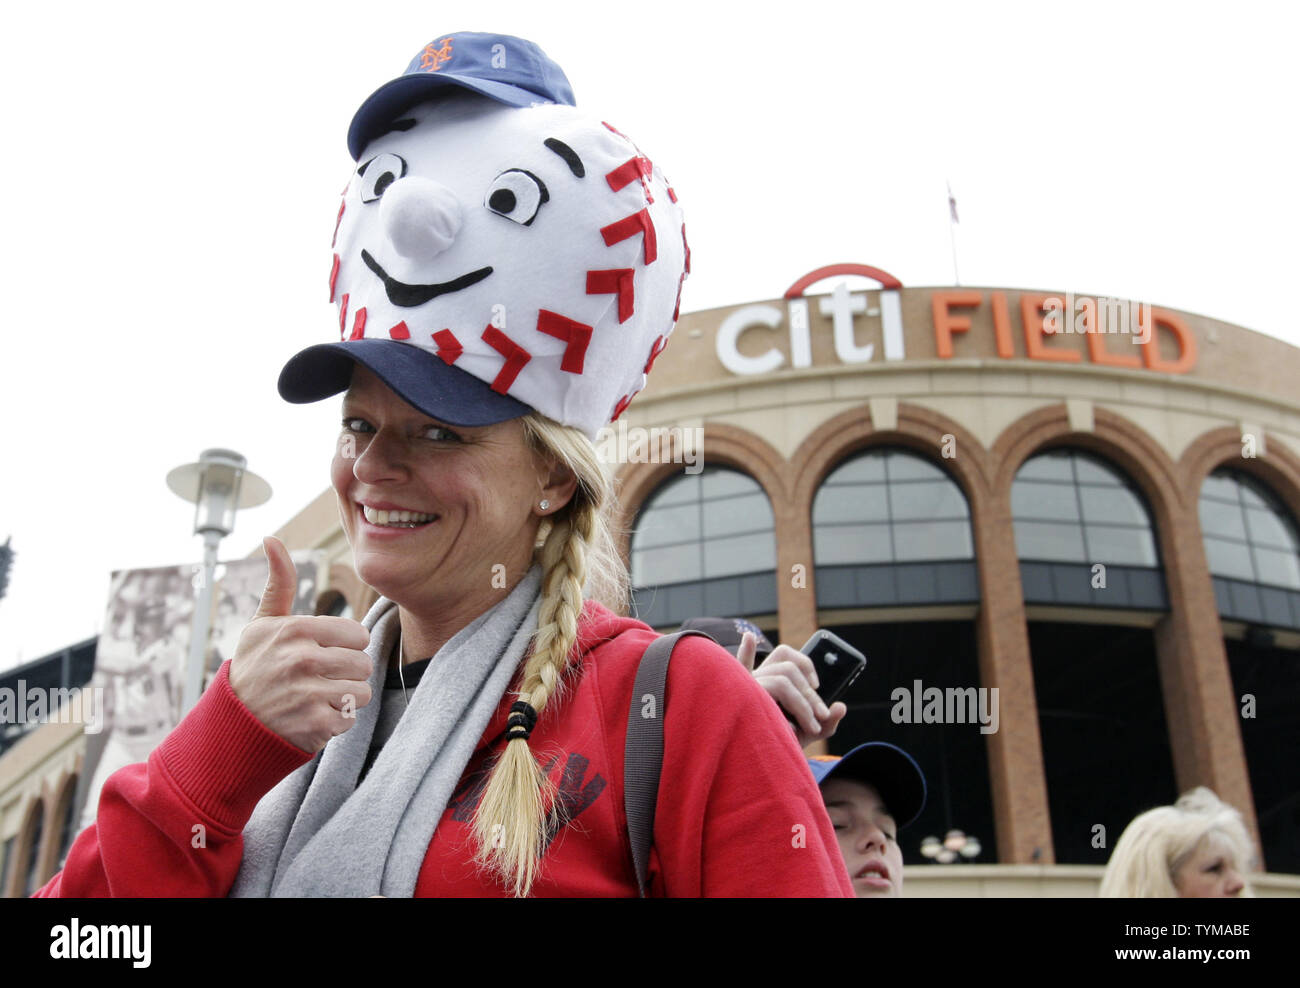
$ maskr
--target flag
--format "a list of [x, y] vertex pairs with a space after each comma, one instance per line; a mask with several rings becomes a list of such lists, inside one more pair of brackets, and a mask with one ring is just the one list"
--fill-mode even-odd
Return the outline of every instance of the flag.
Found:
[[948, 188], [948, 201], [950, 209], [951, 220], [954, 224], [959, 223], [959, 221], [956, 202], [949, 183]]

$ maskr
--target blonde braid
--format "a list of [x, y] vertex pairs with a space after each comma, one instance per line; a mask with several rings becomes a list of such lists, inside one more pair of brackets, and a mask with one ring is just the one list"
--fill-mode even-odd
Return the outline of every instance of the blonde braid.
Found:
[[[564, 823], [555, 787], [540, 767], [523, 735], [506, 741], [505, 750], [493, 768], [474, 819], [473, 830], [477, 846], [476, 860], [499, 876], [516, 897], [527, 896], [537, 875], [548, 833]], [[543, 571], [538, 626], [523, 672], [518, 699], [532, 707], [540, 718], [548, 703], [560, 693], [562, 677], [578, 633], [578, 625], [584, 605], [583, 588], [586, 577], [588, 544], [599, 528], [600, 506], [581, 487], [563, 516], [555, 517], [538, 555]]]

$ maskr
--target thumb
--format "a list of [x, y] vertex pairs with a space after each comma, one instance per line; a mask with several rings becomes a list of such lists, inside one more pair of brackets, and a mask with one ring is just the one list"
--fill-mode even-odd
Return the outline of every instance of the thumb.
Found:
[[737, 650], [737, 657], [747, 671], [753, 672], [754, 667], [754, 661], [756, 653], [756, 639], [752, 632], [745, 631], [742, 636], [742, 640]]
[[262, 543], [269, 563], [269, 577], [257, 612], [253, 618], [289, 616], [298, 590], [296, 570], [288, 551], [278, 539], [268, 535]]

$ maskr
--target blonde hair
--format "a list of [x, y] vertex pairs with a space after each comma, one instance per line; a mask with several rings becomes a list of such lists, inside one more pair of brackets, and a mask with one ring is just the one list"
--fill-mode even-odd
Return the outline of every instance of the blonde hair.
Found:
[[[559, 424], [535, 412], [522, 419], [526, 441], [536, 453], [568, 468], [578, 480], [574, 495], [563, 508], [542, 521], [533, 557], [542, 569], [541, 601], [537, 625], [516, 698], [532, 706], [540, 719], [548, 704], [559, 697], [571, 650], [575, 644], [586, 595], [621, 613], [627, 606], [628, 575], [609, 523], [615, 508], [612, 486], [591, 441], [582, 432]], [[516, 897], [526, 897], [536, 879], [548, 839], [563, 822], [554, 786], [539, 765], [525, 737], [508, 740], [492, 769], [473, 822], [477, 862], [495, 874]]]
[[[1116, 845], [1105, 871], [1099, 892], [1099, 897], [1142, 898], [1173, 898], [1179, 895], [1173, 878], [1206, 838], [1213, 835], [1224, 839], [1234, 856], [1236, 869], [1244, 878], [1252, 860], [1252, 842], [1239, 812], [1205, 787], [1199, 787], [1183, 795], [1174, 805], [1155, 808], [1136, 817], [1127, 826]], [[1241, 895], [1252, 895], [1248, 881]]]

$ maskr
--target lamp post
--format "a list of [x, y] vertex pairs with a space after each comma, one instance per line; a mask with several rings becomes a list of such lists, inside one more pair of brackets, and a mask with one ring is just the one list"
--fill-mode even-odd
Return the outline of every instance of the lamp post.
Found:
[[958, 829], [949, 830], [942, 842], [936, 836], [928, 836], [923, 839], [919, 852], [933, 863], [948, 864], [963, 858], [969, 860], [977, 856], [982, 849], [979, 839], [973, 835], [967, 835]]
[[4, 596], [7, 589], [11, 564], [15, 554], [10, 545], [12, 535], [6, 537], [5, 543], [0, 548], [0, 599]]
[[261, 505], [270, 499], [271, 489], [267, 482], [247, 469], [245, 457], [235, 452], [221, 448], [202, 451], [199, 461], [174, 468], [167, 476], [168, 487], [180, 497], [196, 505], [193, 533], [202, 535], [204, 540], [203, 572], [193, 618], [192, 634], [184, 685], [182, 716], [196, 704], [202, 688], [206, 642], [209, 630], [215, 568], [220, 540], [233, 531], [236, 511]]

